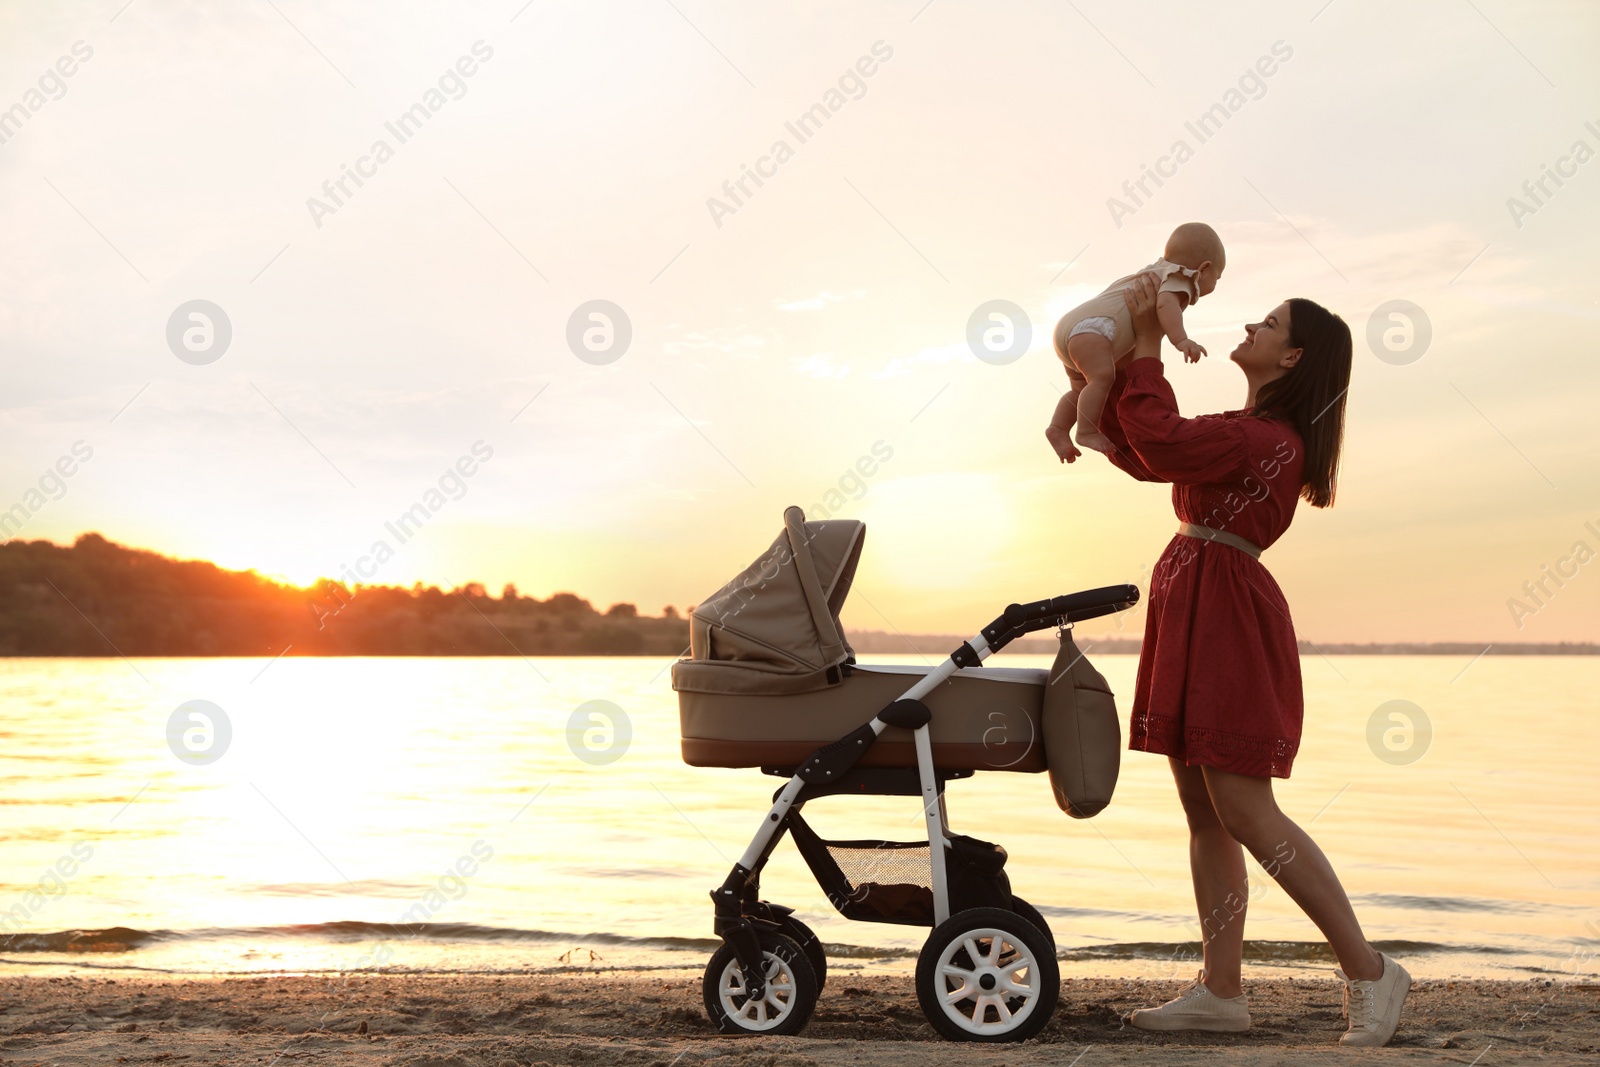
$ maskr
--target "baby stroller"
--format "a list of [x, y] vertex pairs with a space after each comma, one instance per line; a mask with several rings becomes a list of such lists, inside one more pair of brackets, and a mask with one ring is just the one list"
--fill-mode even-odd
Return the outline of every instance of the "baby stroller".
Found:
[[[747, 850], [712, 896], [720, 945], [703, 974], [704, 1003], [710, 1019], [726, 1034], [795, 1034], [804, 1027], [827, 980], [824, 946], [790, 908], [760, 899], [760, 874], [779, 841], [788, 833], [838, 913], [849, 919], [933, 927], [917, 959], [916, 988], [922, 1011], [937, 1031], [948, 1039], [991, 1042], [1027, 1040], [1045, 1026], [1057, 1005], [1059, 977], [1053, 936], [1042, 914], [1010, 890], [1003, 847], [948, 831], [943, 787], [978, 771], [1048, 772], [1057, 804], [1074, 817], [1090, 817], [1109, 803], [1120, 761], [1120, 734], [1113, 698], [1104, 679], [1073, 646], [1071, 623], [1131, 608], [1139, 598], [1137, 587], [1122, 584], [1010, 607], [935, 667], [858, 665], [838, 619], [860, 557], [865, 525], [855, 520], [807, 521], [799, 507], [789, 507], [784, 530], [765, 554], [691, 613], [691, 657], [674, 662], [671, 681], [679, 696], [683, 758], [691, 766], [752, 767], [785, 779]], [[921, 797], [928, 841], [824, 841], [800, 815], [806, 801], [841, 794]], [[982, 660], [1023, 634], [1060, 625], [1061, 649], [1053, 669], [983, 668]]]

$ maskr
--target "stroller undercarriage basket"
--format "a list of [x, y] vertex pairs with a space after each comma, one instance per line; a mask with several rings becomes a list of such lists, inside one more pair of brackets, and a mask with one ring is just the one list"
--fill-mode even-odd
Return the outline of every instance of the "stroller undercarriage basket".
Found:
[[[1023, 605], [1014, 604], [934, 668], [857, 666], [837, 617], [858, 561], [864, 527], [857, 521], [806, 522], [798, 507], [785, 512], [785, 530], [767, 553], [691, 613], [691, 657], [673, 664], [686, 762], [698, 766], [757, 767], [786, 778], [752, 841], [720, 887], [712, 891], [716, 932], [723, 942], [707, 964], [702, 989], [707, 1014], [725, 1034], [794, 1034], [804, 1027], [826, 982], [827, 960], [819, 938], [786, 907], [760, 899], [760, 875], [783, 835], [789, 834], [834, 908], [849, 920], [933, 927], [918, 957], [916, 987], [923, 1011], [940, 1035], [957, 1040], [1020, 1041], [1039, 1033], [1054, 1010], [1060, 986], [1053, 936], [1043, 915], [1012, 891], [1002, 846], [947, 831], [944, 785], [979, 770], [1048, 771], [1056, 804], [1076, 818], [1092, 817], [1110, 801], [1120, 756], [1120, 733], [1110, 688], [1071, 642], [1071, 623], [1127, 609], [1140, 598], [1135, 586], [1112, 586]], [[800, 816], [805, 802], [845, 793], [920, 797], [926, 841], [825, 840]], [[984, 659], [1020, 635], [1060, 625], [1061, 649], [1053, 669], [981, 669]]]
[[[935, 916], [929, 843], [864, 840], [825, 841], [796, 812], [789, 819], [789, 830], [797, 847], [832, 904], [846, 919], [933, 927]], [[1008, 855], [1001, 846], [963, 835], [951, 835], [946, 864], [951, 911], [983, 907], [1011, 909], [1013, 900], [1009, 880], [1003, 868]]]

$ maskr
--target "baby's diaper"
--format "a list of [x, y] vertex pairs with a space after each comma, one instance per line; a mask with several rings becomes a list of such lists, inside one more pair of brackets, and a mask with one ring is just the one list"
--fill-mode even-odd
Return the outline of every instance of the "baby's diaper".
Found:
[[1115, 341], [1117, 328], [1115, 320], [1107, 316], [1090, 316], [1080, 320], [1071, 330], [1068, 334], [1068, 339], [1082, 333], [1096, 333], [1104, 337], [1109, 341]]

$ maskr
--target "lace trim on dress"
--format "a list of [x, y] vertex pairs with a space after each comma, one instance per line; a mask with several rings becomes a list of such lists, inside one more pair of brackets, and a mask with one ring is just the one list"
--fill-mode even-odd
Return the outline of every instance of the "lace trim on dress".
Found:
[[1146, 713], [1135, 713], [1131, 725], [1130, 748], [1181, 757], [1192, 763], [1211, 764], [1214, 757], [1220, 770], [1261, 777], [1288, 777], [1299, 743], [1283, 738], [1239, 734], [1215, 729], [1187, 727], [1178, 719]]

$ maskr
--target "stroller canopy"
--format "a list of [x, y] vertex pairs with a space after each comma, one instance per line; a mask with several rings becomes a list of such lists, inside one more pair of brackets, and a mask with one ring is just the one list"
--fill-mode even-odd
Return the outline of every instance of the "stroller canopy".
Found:
[[758, 695], [798, 693], [823, 689], [841, 681], [840, 663], [855, 662], [838, 617], [856, 571], [864, 535], [864, 524], [857, 520], [806, 521], [801, 508], [791, 506], [784, 512], [785, 528], [766, 552], [694, 610], [690, 618], [690, 658], [676, 661], [671, 675], [675, 691]]

